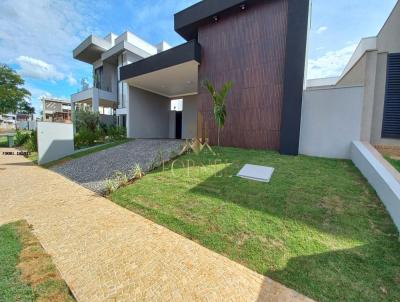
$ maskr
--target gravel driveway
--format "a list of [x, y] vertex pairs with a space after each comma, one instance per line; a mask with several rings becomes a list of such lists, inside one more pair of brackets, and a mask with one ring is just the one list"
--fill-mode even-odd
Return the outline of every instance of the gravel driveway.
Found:
[[182, 140], [162, 139], [136, 139], [136, 140], [73, 160], [67, 162], [53, 167], [50, 169], [70, 179], [95, 192], [102, 194], [106, 191], [106, 180], [113, 177], [118, 170], [129, 175], [133, 167], [138, 163], [144, 171], [148, 171], [149, 167], [153, 164], [155, 159], [159, 157], [162, 150], [164, 160], [168, 160], [171, 154], [179, 152], [184, 142]]

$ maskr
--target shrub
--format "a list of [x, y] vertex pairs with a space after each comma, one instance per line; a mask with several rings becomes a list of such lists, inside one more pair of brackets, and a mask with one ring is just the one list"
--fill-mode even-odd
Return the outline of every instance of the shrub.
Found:
[[29, 137], [27, 141], [25, 142], [24, 147], [27, 151], [32, 152], [36, 152], [38, 151], [37, 142], [37, 131], [33, 130], [29, 135]]
[[104, 123], [101, 123], [100, 121], [100, 127], [99, 125], [100, 129], [104, 132], [103, 133], [107, 134], [108, 132], [109, 127], [108, 124]]
[[22, 146], [27, 143], [30, 138], [30, 133], [28, 132], [23, 132], [19, 130], [17, 130], [15, 138], [15, 145], [18, 146]]
[[84, 127], [82, 127], [76, 134], [74, 139], [75, 147], [80, 148], [84, 146], [89, 146], [93, 145], [96, 139], [96, 133]]
[[107, 132], [108, 137], [112, 140], [122, 140], [126, 138], [126, 128], [118, 126], [113, 126], [109, 128]]
[[100, 141], [104, 141], [106, 136], [106, 132], [101, 128], [100, 127], [96, 129], [94, 134], [95, 138], [95, 140]]
[[82, 129], [80, 128], [84, 128], [88, 129], [94, 133], [99, 127], [100, 125], [100, 120], [99, 113], [97, 112], [93, 112], [89, 110], [77, 110], [75, 113], [74, 123], [75, 122], [76, 129], [78, 132]]
[[107, 179], [106, 182], [106, 188], [107, 194], [110, 194], [117, 190], [119, 187], [119, 186], [118, 182], [114, 179]]
[[136, 163], [133, 169], [132, 170], [132, 177], [135, 179], [139, 179], [143, 177], [144, 175], [143, 169], [141, 168], [140, 164]]
[[127, 175], [125, 173], [118, 171], [114, 174], [114, 177], [106, 180], [106, 183], [105, 183], [107, 194], [113, 193], [115, 191], [119, 188], [123, 186], [125, 186], [129, 183], [129, 179]]

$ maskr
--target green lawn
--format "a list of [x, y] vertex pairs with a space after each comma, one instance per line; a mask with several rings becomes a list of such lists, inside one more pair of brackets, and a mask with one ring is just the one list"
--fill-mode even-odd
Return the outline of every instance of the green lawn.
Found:
[[4, 302], [25, 301], [48, 301], [71, 302], [75, 301], [64, 281], [61, 278], [49, 255], [46, 254], [39, 242], [33, 235], [30, 230], [29, 225], [24, 220], [0, 226], [0, 301]]
[[388, 156], [385, 156], [385, 158], [394, 168], [400, 172], [400, 160], [397, 160], [392, 158]]
[[[275, 152], [221, 148], [217, 157], [207, 153], [186, 155], [147, 175], [142, 179], [113, 193], [110, 197], [113, 201], [203, 245], [310, 297], [320, 301], [400, 301], [400, 244], [395, 226], [373, 190], [350, 161], [322, 159], [300, 156], [296, 157], [282, 156]], [[246, 180], [234, 176], [245, 163], [265, 165], [277, 168], [269, 184]]]
[[0, 148], [7, 148], [8, 146], [8, 138], [5, 136], [0, 136]]

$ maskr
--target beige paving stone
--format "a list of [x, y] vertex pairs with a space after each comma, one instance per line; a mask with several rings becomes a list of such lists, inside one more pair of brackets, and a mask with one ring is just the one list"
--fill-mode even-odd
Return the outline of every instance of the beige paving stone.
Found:
[[311, 301], [311, 300], [282, 285], [252, 271], [181, 236], [136, 214], [129, 211], [51, 171], [35, 166], [20, 156], [6, 156], [1, 153], [7, 149], [0, 149], [0, 224], [25, 218], [33, 227], [33, 231], [52, 258], [61, 274], [78, 300], [91, 302], [104, 301], [269, 301]]

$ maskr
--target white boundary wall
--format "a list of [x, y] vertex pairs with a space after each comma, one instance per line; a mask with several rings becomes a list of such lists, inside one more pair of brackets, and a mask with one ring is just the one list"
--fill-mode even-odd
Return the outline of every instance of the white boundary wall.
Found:
[[303, 99], [301, 125], [300, 134], [299, 153], [304, 155], [333, 158], [337, 158], [350, 159], [350, 143], [355, 140], [360, 140], [362, 119], [363, 106], [364, 88], [359, 85], [354, 87], [314, 89], [309, 89], [303, 92]]
[[37, 122], [38, 148], [38, 164], [40, 165], [56, 160], [74, 153], [74, 143], [73, 124], [62, 123], [44, 122]]
[[368, 143], [356, 141], [352, 142], [351, 151], [351, 158], [354, 163], [375, 190], [386, 207], [396, 226], [400, 231], [400, 185], [399, 181], [400, 177], [399, 173], [391, 167], [385, 167], [386, 162], [380, 154]]

